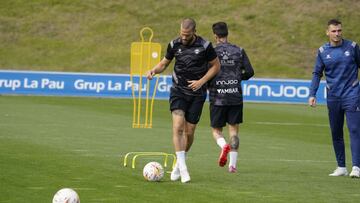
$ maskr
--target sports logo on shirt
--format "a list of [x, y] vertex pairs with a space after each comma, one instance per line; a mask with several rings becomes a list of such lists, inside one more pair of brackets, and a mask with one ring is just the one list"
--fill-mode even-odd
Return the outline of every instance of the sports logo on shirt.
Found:
[[350, 52], [349, 51], [345, 51], [344, 54], [346, 56], [350, 56]]
[[234, 65], [235, 63], [235, 61], [229, 57], [230, 55], [231, 54], [226, 51], [223, 51], [220, 55], [220, 61], [221, 65]]
[[180, 48], [178, 48], [175, 53], [174, 55], [177, 56], [179, 56], [183, 54], [182, 49]]
[[195, 49], [194, 52], [195, 54], [199, 54], [200, 50], [199, 49]]
[[235, 88], [221, 89], [217, 89], [217, 92], [220, 94], [230, 94], [239, 93], [239, 89], [237, 87]]
[[326, 57], [326, 59], [331, 59], [331, 58], [330, 54], [327, 54]]
[[217, 82], [216, 80], [216, 85], [232, 85], [237, 84], [240, 82], [237, 80], [226, 80], [228, 81], [224, 80], [218, 80]]
[[229, 59], [229, 55], [230, 55], [227, 51], [223, 51], [220, 55], [221, 55], [222, 59], [227, 60]]

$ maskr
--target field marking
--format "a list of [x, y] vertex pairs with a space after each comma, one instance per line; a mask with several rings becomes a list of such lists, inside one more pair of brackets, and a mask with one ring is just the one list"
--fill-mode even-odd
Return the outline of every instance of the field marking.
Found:
[[115, 198], [104, 198], [90, 199], [90, 202], [99, 202], [108, 201], [119, 200], [117, 201], [122, 200], [118, 197], [113, 197]]
[[251, 195], [256, 194], [256, 192], [248, 191], [237, 191], [236, 194], [238, 194]]
[[78, 152], [87, 152], [90, 150], [84, 149], [73, 149], [75, 150], [71, 150], [69, 151]]
[[[302, 159], [280, 159], [282, 158], [276, 159], [254, 159], [238, 158], [239, 161], [257, 161], [270, 162], [268, 161], [277, 162], [297, 162], [320, 163], [333, 163], [337, 161], [333, 160], [320, 160]], [[208, 157], [211, 155], [207, 154], [204, 154], [200, 155], [196, 155], [196, 157]], [[188, 158], [193, 158], [194, 156], [187, 155]]]
[[120, 188], [124, 188], [129, 186], [121, 185], [116, 185], [113, 187]]
[[75, 190], [82, 190], [89, 191], [96, 190], [96, 188], [72, 188]]
[[26, 126], [24, 127], [28, 126], [35, 127], [35, 126], [42, 127], [67, 127], [67, 126], [64, 122], [64, 124], [55, 123], [51, 124], [53, 123], [43, 124], [45, 123], [35, 124], [36, 125], [29, 123], [24, 123], [20, 124], [16, 123], [1, 123], [0, 126]]
[[318, 163], [332, 163], [336, 161], [324, 160], [303, 160], [299, 159], [301, 160], [293, 159], [240, 159], [238, 160], [251, 161], [265, 161], [282, 162], [301, 162]]
[[348, 194], [351, 196], [360, 197], [360, 194]]
[[39, 187], [33, 186], [35, 187], [27, 187], [27, 189], [34, 190], [42, 190], [45, 188], [43, 187]]
[[307, 126], [324, 127], [329, 127], [329, 125], [327, 124], [317, 124], [301, 123], [295, 123], [279, 122], [249, 122], [249, 124], [253, 124], [266, 125], [275, 125], [292, 126]]
[[87, 178], [81, 177], [75, 177], [77, 178], [73, 178], [73, 180], [86, 180], [90, 178], [85, 177]]

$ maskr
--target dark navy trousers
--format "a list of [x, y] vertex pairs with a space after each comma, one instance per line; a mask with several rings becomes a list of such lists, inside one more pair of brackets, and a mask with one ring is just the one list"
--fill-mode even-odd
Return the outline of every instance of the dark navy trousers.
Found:
[[350, 136], [350, 140], [352, 159], [352, 165], [360, 167], [360, 95], [359, 97], [344, 99], [329, 99], [328, 97], [327, 103], [329, 119], [332, 136], [333, 145], [336, 157], [337, 162], [339, 167], [345, 167], [345, 149], [343, 133], [344, 119], [345, 117]]

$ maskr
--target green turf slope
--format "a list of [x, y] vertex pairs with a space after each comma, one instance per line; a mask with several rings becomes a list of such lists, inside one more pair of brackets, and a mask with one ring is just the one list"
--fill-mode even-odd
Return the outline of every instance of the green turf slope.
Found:
[[[153, 41], [161, 43], [164, 52], [169, 41], [178, 36], [180, 20], [185, 17], [193, 17], [198, 23], [197, 33], [208, 39], [213, 40], [211, 26], [214, 22], [221, 21], [228, 22], [230, 30], [229, 40], [245, 48], [256, 71], [256, 77], [301, 78], [307, 79], [311, 77], [311, 72], [315, 59], [316, 50], [327, 40], [325, 35], [326, 23], [331, 18], [340, 18], [343, 22], [343, 33], [344, 37], [360, 42], [360, 29], [358, 25], [360, 21], [360, 4], [354, 0], [331, 1], [293, 0], [258, 1], [254, 0], [233, 0], [217, 1], [213, 0], [181, 1], [173, 0], [163, 1], [141, 0], [40, 0], [2, 0], [0, 4], [0, 69], [41, 70], [89, 72], [128, 73], [130, 64], [130, 42], [140, 41], [139, 31], [147, 25], [154, 30], [154, 37]], [[149, 39], [147, 34], [145, 40]]]

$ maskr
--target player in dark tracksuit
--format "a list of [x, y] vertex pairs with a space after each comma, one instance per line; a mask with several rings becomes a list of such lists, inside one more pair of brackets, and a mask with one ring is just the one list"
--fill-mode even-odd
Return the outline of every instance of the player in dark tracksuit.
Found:
[[176, 165], [171, 173], [170, 178], [173, 182], [181, 178], [181, 182], [185, 183], [190, 181], [190, 177], [187, 168], [185, 157], [185, 153], [188, 152], [193, 141], [195, 129], [201, 115], [207, 92], [205, 84], [212, 78], [213, 78], [220, 69], [220, 64], [214, 48], [210, 42], [195, 34], [196, 30], [196, 24], [193, 19], [187, 18], [182, 21], [180, 31], [180, 37], [174, 40], [169, 43], [165, 57], [153, 68], [147, 74], [147, 78], [152, 80], [153, 74], [162, 73], [174, 58], [175, 60], [173, 75], [173, 85], [170, 91], [170, 109], [172, 114], [173, 134], [173, 142], [177, 158]]
[[[237, 153], [239, 145], [239, 138], [238, 133], [239, 125], [243, 120], [243, 99], [241, 85], [241, 80], [247, 80], [254, 75], [253, 69], [244, 49], [228, 42], [227, 39], [228, 31], [226, 23], [222, 22], [218, 22], [213, 25], [213, 30], [217, 44], [216, 45], [215, 50], [219, 58], [221, 66], [220, 72], [214, 77], [209, 84], [210, 102], [210, 117], [213, 136], [220, 148], [222, 148], [219, 159], [219, 165], [222, 167], [227, 163], [227, 154], [230, 152], [229, 172], [236, 172]], [[229, 125], [230, 144], [227, 144], [224, 138], [222, 131], [227, 122]]]
[[344, 116], [345, 114], [348, 129], [349, 129], [351, 147], [352, 161], [353, 167], [350, 176], [360, 178], [360, 89], [358, 75], [358, 70], [360, 66], [360, 51], [357, 43], [342, 38], [342, 29], [341, 22], [335, 19], [333, 19], [328, 22], [327, 34], [330, 41], [319, 48], [313, 73], [313, 76], [310, 90], [309, 105], [316, 106], [316, 93], [318, 89], [320, 80], [324, 72], [326, 77], [327, 97], [327, 103], [329, 120], [332, 136], [333, 146], [335, 153], [338, 166], [334, 172], [328, 175], [333, 176], [341, 176], [348, 175], [345, 163], [345, 150], [343, 134]]

